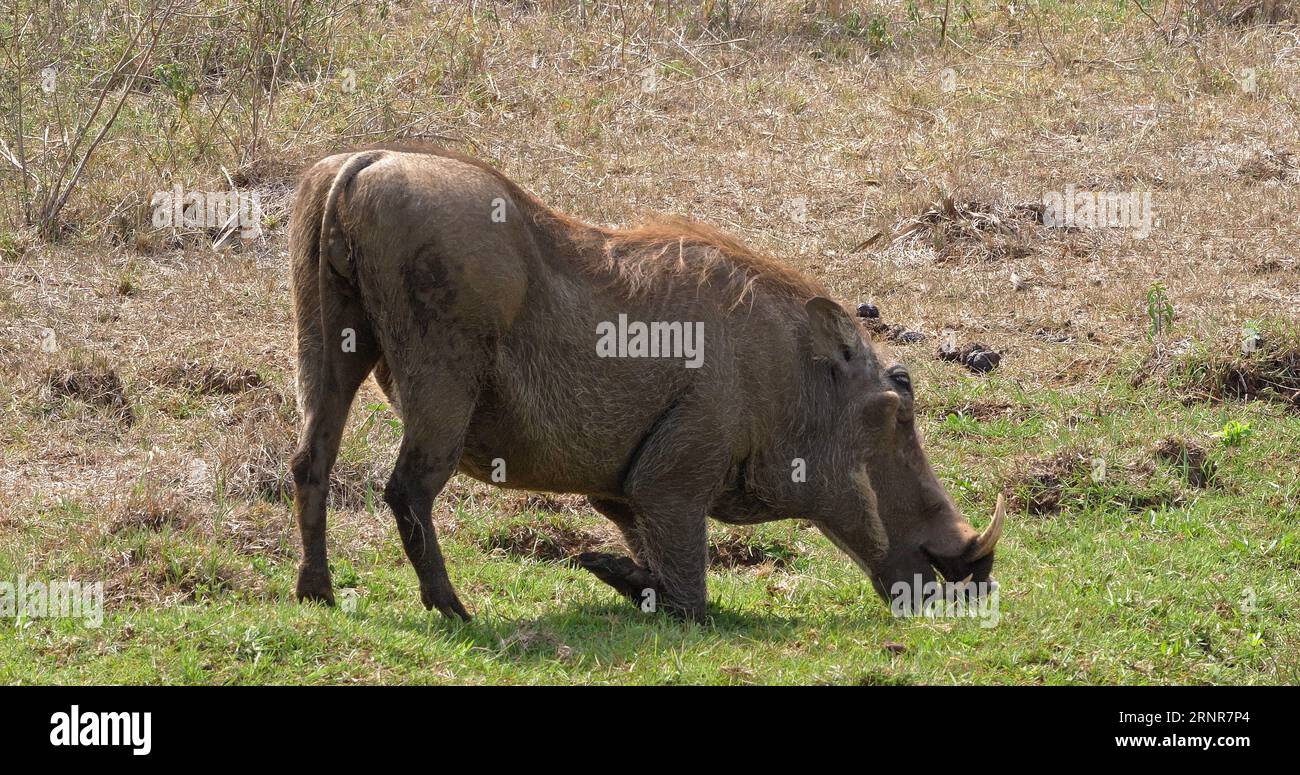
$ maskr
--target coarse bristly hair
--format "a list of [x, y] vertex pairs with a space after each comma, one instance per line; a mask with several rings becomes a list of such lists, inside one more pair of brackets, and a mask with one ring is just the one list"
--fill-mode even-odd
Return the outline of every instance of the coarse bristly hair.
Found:
[[778, 260], [756, 252], [732, 236], [709, 225], [678, 216], [659, 216], [628, 228], [612, 228], [593, 225], [553, 209], [488, 163], [425, 140], [400, 140], [356, 149], [430, 154], [470, 164], [491, 174], [509, 190], [517, 205], [538, 226], [554, 233], [561, 242], [576, 241], [577, 253], [587, 261], [583, 268], [595, 275], [611, 277], [623, 292], [636, 297], [666, 283], [692, 282], [698, 286], [717, 284], [732, 299], [729, 310], [744, 304], [757, 288], [799, 302], [828, 294], [821, 285]]

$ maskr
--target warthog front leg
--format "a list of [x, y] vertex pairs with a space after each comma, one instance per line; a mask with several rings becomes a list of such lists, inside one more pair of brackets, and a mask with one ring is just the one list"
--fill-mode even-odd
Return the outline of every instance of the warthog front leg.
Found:
[[648, 607], [653, 601], [648, 594], [653, 593], [657, 594], [659, 583], [652, 573], [626, 556], [609, 553], [593, 552], [585, 552], [575, 558], [577, 564], [587, 570], [638, 606]]
[[690, 407], [678, 406], [670, 409], [640, 446], [624, 483], [627, 505], [612, 509], [607, 503], [593, 504], [618, 524], [639, 562], [613, 555], [590, 553], [579, 556], [578, 563], [644, 609], [652, 606], [684, 619], [703, 619], [707, 612], [707, 513], [729, 462], [725, 445], [707, 420], [696, 417]]
[[[702, 615], [702, 604], [693, 607], [697, 609], [693, 614], [688, 606], [680, 605], [685, 596], [668, 592], [666, 582], [649, 569], [649, 553], [645, 546], [645, 538], [638, 520], [630, 507], [625, 503], [593, 498], [588, 501], [599, 513], [613, 521], [622, 534], [631, 557], [611, 553], [593, 552], [582, 553], [574, 559], [577, 564], [590, 572], [643, 610], [649, 612], [662, 608], [674, 615], [694, 618]], [[671, 557], [674, 550], [663, 548], [662, 554]]]
[[614, 523], [620, 532], [631, 557], [609, 553], [585, 552], [575, 558], [576, 563], [616, 590], [620, 594], [639, 606], [648, 607], [654, 602], [649, 596], [656, 593], [658, 582], [644, 564], [644, 555], [640, 536], [637, 530], [635, 514], [627, 504], [619, 501], [590, 497], [587, 502], [599, 513]]
[[622, 535], [626, 547], [634, 560], [638, 563], [644, 563], [644, 557], [640, 537], [636, 529], [635, 516], [630, 507], [624, 502], [592, 497], [587, 501], [596, 511], [614, 523]]

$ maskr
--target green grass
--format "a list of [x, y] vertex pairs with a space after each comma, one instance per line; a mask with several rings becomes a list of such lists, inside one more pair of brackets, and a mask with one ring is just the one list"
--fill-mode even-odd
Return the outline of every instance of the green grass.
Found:
[[[0, 550], [0, 578], [30, 572], [25, 551], [57, 543], [65, 549], [43, 564], [45, 579], [111, 573], [115, 557], [135, 555], [144, 573], [131, 582], [182, 595], [173, 605], [111, 605], [102, 629], [71, 620], [7, 621], [0, 633], [0, 683], [265, 683], [413, 682], [516, 683], [1282, 683], [1298, 678], [1300, 627], [1290, 605], [1300, 560], [1300, 484], [1292, 461], [1300, 458], [1300, 418], [1267, 404], [1183, 405], [1119, 385], [1108, 385], [1113, 409], [1098, 417], [1087, 414], [1093, 397], [1046, 393], [1030, 400], [1025, 421], [955, 422], [932, 411], [924, 420], [936, 466], [964, 508], [982, 525], [991, 496], [1016, 476], [1024, 462], [1049, 457], [1063, 447], [1099, 449], [1112, 472], [1100, 484], [1083, 475], [1067, 482], [1058, 514], [1014, 514], [994, 570], [1002, 586], [996, 627], [976, 620], [892, 618], [857, 569], [812, 530], [789, 522], [763, 526], [745, 539], [762, 546], [793, 547], [794, 562], [710, 572], [713, 621], [690, 626], [635, 610], [581, 569], [484, 550], [485, 538], [509, 524], [566, 524], [585, 530], [601, 524], [596, 515], [527, 510], [519, 516], [503, 515], [493, 497], [462, 500], [444, 542], [454, 581], [477, 617], [470, 624], [451, 623], [419, 607], [415, 580], [383, 511], [338, 521], [331, 536], [336, 589], [352, 584], [359, 592], [354, 613], [292, 603], [293, 550], [247, 553], [190, 527], [94, 531], [94, 515], [67, 501]], [[1209, 449], [1220, 475], [1214, 486], [1199, 491], [1180, 481], [1177, 469], [1161, 464], [1140, 465], [1159, 438], [1174, 435], [1212, 439], [1227, 417], [1250, 422], [1254, 432], [1242, 447]], [[1014, 395], [1009, 383], [959, 377], [943, 399], [956, 400]], [[1181, 497], [1154, 508], [1133, 508], [1131, 489], [1144, 487]], [[355, 531], [373, 520], [382, 522], [385, 535], [367, 545]], [[886, 649], [885, 643], [902, 643], [901, 655]], [[267, 506], [286, 521], [287, 508]]]

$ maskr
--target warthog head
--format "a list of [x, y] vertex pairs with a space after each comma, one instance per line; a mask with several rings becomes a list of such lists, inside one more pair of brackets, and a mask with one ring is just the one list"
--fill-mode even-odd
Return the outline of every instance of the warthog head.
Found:
[[906, 583], [909, 597], [918, 575], [923, 583], [936, 581], [936, 570], [949, 582], [988, 582], [1005, 514], [1000, 498], [992, 523], [979, 535], [964, 518], [938, 480], [922, 448], [914, 419], [912, 380], [904, 366], [883, 364], [874, 348], [864, 338], [861, 330], [840, 305], [820, 296], [807, 302], [814, 352], [822, 367], [830, 370], [829, 395], [823, 395], [834, 420], [828, 445], [834, 482], [826, 482], [837, 491], [815, 523], [830, 540], [847, 553], [869, 574], [878, 593], [887, 600], [895, 596], [894, 584]]

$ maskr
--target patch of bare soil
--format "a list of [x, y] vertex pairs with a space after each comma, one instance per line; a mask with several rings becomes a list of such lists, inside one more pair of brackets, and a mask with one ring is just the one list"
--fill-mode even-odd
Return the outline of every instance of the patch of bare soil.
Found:
[[1210, 459], [1204, 447], [1182, 439], [1170, 437], [1161, 441], [1152, 452], [1155, 458], [1170, 465], [1180, 472], [1185, 481], [1196, 488], [1205, 488], [1214, 483], [1217, 477], [1217, 465]]
[[67, 369], [50, 369], [42, 380], [42, 391], [51, 398], [67, 398], [80, 401], [90, 405], [108, 408], [127, 428], [134, 423], [134, 411], [128, 399], [122, 382], [116, 371], [107, 363], [96, 361], [85, 365]]

